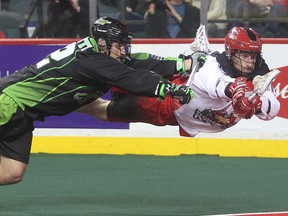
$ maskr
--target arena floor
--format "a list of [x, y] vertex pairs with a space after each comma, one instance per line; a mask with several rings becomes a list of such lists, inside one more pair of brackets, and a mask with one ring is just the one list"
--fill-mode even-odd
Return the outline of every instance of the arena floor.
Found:
[[27, 172], [24, 181], [16, 185], [4, 186], [0, 188], [0, 216], [79, 216], [161, 216], [189, 216], [235, 214], [244, 213], [285, 212], [273, 215], [288, 215], [288, 189], [287, 184], [288, 180], [288, 159], [258, 158], [239, 158], [198, 155], [170, 156], [150, 156], [128, 155], [121, 156], [111, 155], [67, 155], [45, 154], [32, 154], [30, 164]]

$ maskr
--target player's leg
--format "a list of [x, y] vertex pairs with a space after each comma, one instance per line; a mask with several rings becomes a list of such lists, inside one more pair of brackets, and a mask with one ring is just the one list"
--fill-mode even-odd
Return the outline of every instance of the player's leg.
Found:
[[177, 125], [177, 122], [173, 113], [171, 103], [172, 105], [172, 99], [168, 97], [163, 101], [161, 101], [157, 98], [141, 97], [124, 93], [115, 93], [114, 91], [112, 101], [106, 100], [99, 98], [91, 103], [84, 106], [78, 109], [77, 112], [78, 112], [90, 115], [98, 119], [106, 121], [123, 122], [142, 122], [160, 126], [167, 125]]
[[21, 109], [17, 109], [16, 113], [13, 113], [10, 119], [7, 123], [0, 126], [0, 176], [0, 185], [13, 184], [17, 183], [23, 179], [29, 160], [32, 141], [32, 132], [34, 129], [33, 124], [33, 120], [26, 116]]
[[142, 97], [133, 95], [118, 93], [114, 93], [112, 101], [109, 104], [107, 108], [107, 118], [109, 121], [128, 122], [140, 122], [152, 124], [157, 126], [172, 125], [176, 125], [178, 124], [173, 113], [171, 105], [171, 98], [167, 97], [163, 100], [160, 100], [157, 98]]
[[94, 117], [103, 121], [107, 121], [107, 109], [108, 105], [110, 102], [109, 100], [105, 100], [101, 98], [99, 98], [89, 104], [86, 105], [78, 109], [77, 112], [78, 112], [90, 115]]
[[23, 178], [27, 167], [27, 164], [24, 163], [7, 157], [2, 155], [1, 157], [0, 166], [0, 185], [4, 185], [13, 184], [20, 182]]
[[19, 182], [23, 179], [27, 166], [29, 162], [30, 152], [32, 140], [32, 128], [26, 130], [20, 133], [13, 133], [13, 129], [10, 130], [11, 134], [5, 133], [6, 137], [3, 137], [0, 141], [0, 152], [1, 156], [0, 163], [0, 185], [14, 184]]
[[123, 93], [113, 93], [113, 97], [112, 101], [105, 100], [101, 98], [99, 98], [96, 100], [78, 109], [77, 112], [78, 112], [90, 115], [98, 119], [105, 121], [131, 122], [139, 121], [142, 122], [141, 118], [135, 113], [139, 112], [137, 110], [137, 104], [136, 102], [138, 97], [129, 94]]
[[[106, 100], [99, 98], [92, 102], [78, 109], [77, 112], [90, 115], [98, 119], [105, 121], [112, 121], [129, 122], [133, 121], [136, 117], [136, 105], [135, 101], [137, 97], [129, 94], [124, 93], [124, 94], [115, 93], [114, 92], [112, 101]], [[108, 110], [108, 106], [110, 107]]]

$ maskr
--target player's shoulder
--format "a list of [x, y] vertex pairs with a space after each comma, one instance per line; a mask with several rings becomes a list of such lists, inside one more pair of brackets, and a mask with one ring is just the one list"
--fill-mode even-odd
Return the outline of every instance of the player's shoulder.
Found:
[[202, 68], [205, 68], [203, 69], [209, 68], [211, 71], [214, 67], [216, 69], [220, 67], [220, 65], [216, 58], [216, 56], [212, 55], [207, 55], [207, 58]]

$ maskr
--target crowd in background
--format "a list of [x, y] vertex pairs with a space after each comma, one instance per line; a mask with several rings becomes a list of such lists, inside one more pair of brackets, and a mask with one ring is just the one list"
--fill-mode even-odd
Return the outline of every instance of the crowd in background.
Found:
[[[201, 12], [201, 0], [121, 0], [97, 0], [97, 17], [105, 15], [111, 16], [127, 24], [131, 30], [134, 38], [194, 38], [200, 24]], [[288, 37], [288, 0], [208, 0], [207, 17], [208, 21], [207, 28], [209, 37], [224, 37], [230, 28], [236, 26], [246, 26], [254, 28], [260, 33], [262, 37]], [[45, 21], [43, 31], [40, 37], [57, 38], [71, 38], [75, 37], [82, 38], [89, 34], [89, 0], [43, 0], [46, 4], [43, 13], [46, 13], [47, 18]], [[11, 0], [1, 0], [1, 7], [0, 18], [9, 12], [14, 13], [11, 8], [11, 4], [16, 2]], [[5, 37], [5, 29], [0, 23], [0, 36]], [[37, 1], [33, 0], [21, 0], [24, 1], [30, 1], [30, 8]], [[23, 19], [30, 17], [26, 14]], [[121, 3], [124, 2], [124, 7]]]

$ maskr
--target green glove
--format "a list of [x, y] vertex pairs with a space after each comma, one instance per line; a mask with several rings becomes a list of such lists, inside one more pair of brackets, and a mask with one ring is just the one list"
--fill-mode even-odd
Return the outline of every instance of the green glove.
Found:
[[189, 87], [185, 85], [178, 85], [168, 82], [170, 83], [162, 83], [162, 85], [160, 87], [158, 96], [163, 99], [168, 95], [175, 99], [178, 99], [181, 104], [188, 104], [191, 100], [193, 98], [194, 94], [193, 90]]

